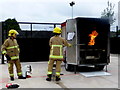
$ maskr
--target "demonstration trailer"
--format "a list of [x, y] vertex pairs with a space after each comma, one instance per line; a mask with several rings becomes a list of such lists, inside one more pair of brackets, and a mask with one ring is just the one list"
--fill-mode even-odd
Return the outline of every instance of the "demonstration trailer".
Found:
[[66, 48], [64, 52], [65, 52], [65, 69], [68, 71], [74, 70], [76, 73], [76, 68], [79, 66], [92, 66], [98, 70], [103, 70], [104, 66], [106, 66], [106, 70], [107, 70], [107, 66], [110, 62], [110, 41], [109, 43], [110, 39], [110, 25], [108, 19], [94, 18], [85, 18], [80, 17], [73, 19], [69, 19], [65, 22], [61, 24], [62, 30], [62, 37], [63, 37], [68, 40], [69, 43], [72, 44], [72, 47], [70, 47]]

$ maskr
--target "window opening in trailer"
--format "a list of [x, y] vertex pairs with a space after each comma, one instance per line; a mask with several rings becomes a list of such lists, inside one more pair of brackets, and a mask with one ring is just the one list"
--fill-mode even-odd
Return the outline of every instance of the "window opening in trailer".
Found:
[[95, 39], [98, 35], [97, 31], [95, 30], [94, 29], [90, 35], [89, 33], [90, 40], [88, 44], [89, 45], [94, 45], [95, 43]]

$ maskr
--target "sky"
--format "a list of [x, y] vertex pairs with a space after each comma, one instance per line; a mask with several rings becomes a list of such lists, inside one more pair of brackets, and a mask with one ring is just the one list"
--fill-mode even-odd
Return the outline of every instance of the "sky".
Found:
[[[80, 17], [98, 17], [98, 19], [101, 15], [101, 13], [107, 6], [107, 2], [108, 0], [0, 0], [0, 21], [3, 21], [9, 18], [14, 18], [19, 22], [30, 22], [47, 23], [61, 23], [65, 21], [68, 19], [72, 18], [72, 7], [68, 4], [73, 1], [75, 2], [75, 5], [73, 7], [73, 18]], [[115, 9], [114, 7], [115, 15], [116, 20], [118, 17], [118, 1], [120, 1], [120, 0], [109, 0], [111, 3], [115, 4]], [[115, 24], [116, 26], [118, 22], [117, 19]]]

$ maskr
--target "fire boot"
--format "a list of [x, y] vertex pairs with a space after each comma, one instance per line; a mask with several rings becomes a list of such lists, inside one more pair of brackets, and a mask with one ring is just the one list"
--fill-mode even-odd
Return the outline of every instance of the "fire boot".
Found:
[[26, 77], [20, 76], [18, 76], [18, 79], [26, 79]]
[[49, 81], [51, 81], [52, 74], [51, 74], [47, 75], [47, 76], [46, 80]]
[[10, 80], [13, 81], [14, 81], [14, 77], [10, 77]]
[[60, 81], [61, 80], [60, 76], [56, 76], [56, 81]]

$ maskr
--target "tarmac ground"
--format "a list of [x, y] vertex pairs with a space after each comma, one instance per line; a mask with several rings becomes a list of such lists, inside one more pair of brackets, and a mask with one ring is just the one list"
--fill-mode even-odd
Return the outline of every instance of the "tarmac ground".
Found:
[[[75, 75], [74, 72], [69, 72], [64, 69], [64, 63], [62, 63], [61, 68], [62, 68], [61, 77], [62, 80], [58, 82], [54, 81], [48, 82], [47, 80], [46, 82], [47, 66], [48, 63], [46, 61], [44, 62], [21, 62], [22, 67], [23, 66], [27, 65], [31, 65], [32, 67], [32, 73], [31, 78], [23, 79], [18, 79], [17, 76], [16, 72], [16, 68], [14, 68], [15, 78], [15, 80], [10, 82], [9, 77], [7, 62], [6, 64], [0, 64], [0, 72], [3, 74], [0, 74], [0, 89], [4, 88], [5, 90], [6, 88], [6, 84], [9, 83], [16, 83], [20, 85], [19, 89], [20, 88], [24, 89], [31, 88], [36, 89], [45, 88], [58, 89], [63, 88], [67, 90], [74, 88], [91, 88], [110, 88], [117, 89], [118, 87], [118, 60], [119, 55], [117, 54], [111, 54], [110, 57], [110, 61], [111, 61], [107, 67], [108, 71], [106, 71], [112, 75], [106, 76], [99, 76], [89, 77], [89, 78], [82, 75], [78, 71]], [[89, 72], [93, 71], [92, 69], [90, 70], [89, 68]], [[85, 72], [87, 72], [88, 68], [87, 67]], [[105, 72], [105, 67], [104, 70]]]

